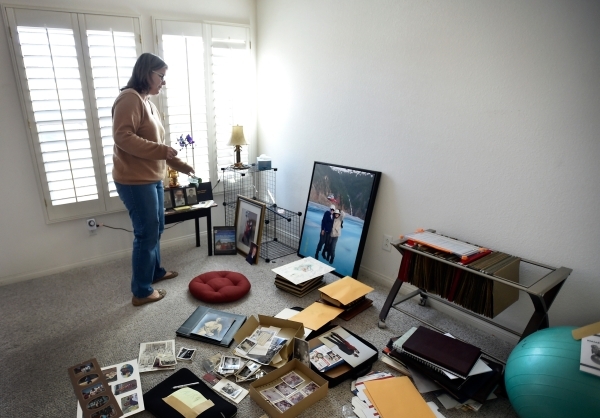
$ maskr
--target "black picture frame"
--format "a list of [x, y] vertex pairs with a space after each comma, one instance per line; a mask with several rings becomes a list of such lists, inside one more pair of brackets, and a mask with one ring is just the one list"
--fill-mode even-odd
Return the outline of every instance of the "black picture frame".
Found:
[[193, 205], [198, 203], [196, 188], [195, 186], [189, 186], [184, 188], [185, 192], [185, 200], [187, 205]]
[[[313, 169], [300, 240], [297, 254], [302, 257], [313, 257], [326, 264], [331, 265], [336, 268], [332, 273], [340, 277], [348, 276], [356, 278], [358, 273], [379, 184], [381, 177], [381, 172], [315, 161]], [[327, 258], [323, 256], [328, 237], [324, 238], [319, 250], [321, 226], [327, 214], [332, 215], [331, 205], [341, 211], [342, 224], [338, 238], [330, 251], [325, 253]], [[333, 262], [328, 261], [333, 251]]]
[[185, 190], [182, 186], [177, 188], [171, 188], [173, 207], [177, 208], [178, 207], [185, 206], [187, 205], [185, 197]]
[[236, 233], [235, 226], [214, 226], [213, 229], [213, 255], [233, 255], [237, 254], [236, 243]]
[[164, 192], [164, 208], [165, 210], [174, 208], [173, 207], [173, 201], [171, 191], [170, 189], [165, 189]]

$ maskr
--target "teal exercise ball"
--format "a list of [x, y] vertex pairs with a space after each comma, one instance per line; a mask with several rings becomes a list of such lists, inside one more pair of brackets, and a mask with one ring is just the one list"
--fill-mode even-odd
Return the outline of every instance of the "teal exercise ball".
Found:
[[518, 343], [508, 358], [505, 371], [505, 388], [512, 406], [521, 418], [569, 418], [600, 417], [600, 377], [579, 370], [581, 341], [573, 339], [571, 331], [576, 327], [552, 327], [535, 332]]

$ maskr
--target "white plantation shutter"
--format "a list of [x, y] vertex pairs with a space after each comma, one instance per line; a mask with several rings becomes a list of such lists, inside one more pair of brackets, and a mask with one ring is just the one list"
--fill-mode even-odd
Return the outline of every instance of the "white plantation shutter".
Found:
[[118, 209], [121, 205], [112, 176], [113, 156], [112, 118], [111, 111], [114, 101], [120, 92], [120, 88], [126, 85], [130, 77], [137, 58], [141, 53], [141, 45], [138, 41], [140, 32], [138, 20], [133, 18], [117, 17], [111, 17], [99, 15], [81, 15], [79, 19], [82, 35], [87, 45], [84, 52], [91, 71], [93, 91], [91, 92], [93, 112], [98, 122], [96, 132], [98, 143], [99, 153], [102, 157], [102, 171], [108, 190], [107, 209]]
[[[121, 202], [110, 202], [109, 191], [111, 178], [107, 178], [107, 163], [112, 160], [111, 153], [103, 155], [102, 150], [113, 146], [103, 147], [103, 136], [107, 136], [106, 143], [112, 141], [111, 134], [101, 135], [111, 130], [109, 101], [116, 97], [115, 93], [108, 94], [105, 80], [90, 71], [96, 65], [89, 60], [96, 53], [91, 45], [88, 53], [88, 46], [81, 36], [86, 27], [86, 16], [91, 21], [104, 22], [106, 30], [113, 32], [106, 23], [112, 20], [119, 23], [116, 17], [6, 7], [4, 11], [8, 21], [12, 42], [13, 59], [22, 93], [23, 105], [31, 137], [47, 214], [49, 222], [71, 219], [123, 209]], [[131, 74], [131, 61], [120, 66]], [[132, 56], [130, 42], [127, 50], [129, 60]], [[123, 52], [113, 45], [113, 51]], [[108, 105], [108, 120], [105, 112]], [[135, 18], [124, 18], [131, 22]]]
[[[207, 125], [204, 70], [205, 69], [203, 40], [201, 36], [192, 36], [163, 34], [162, 38], [163, 58], [169, 65], [166, 80], [166, 128], [172, 147], [180, 151], [178, 156], [194, 167], [196, 175], [206, 181], [210, 180], [208, 138]], [[182, 149], [177, 141], [181, 136], [185, 138], [189, 133], [194, 141], [193, 147], [189, 145]]]
[[[194, 166], [197, 175], [205, 181], [215, 182], [221, 173], [220, 168], [232, 164], [234, 160], [232, 147], [226, 145], [230, 138], [233, 124], [244, 125], [251, 113], [248, 92], [250, 86], [248, 29], [244, 27], [160, 20], [156, 19], [155, 23], [158, 51], [169, 67], [166, 78], [166, 97], [160, 101], [165, 117], [165, 126], [173, 147], [179, 150], [177, 138], [191, 133], [195, 142], [193, 152], [189, 146], [181, 150], [178, 156]], [[242, 148], [242, 161], [248, 162], [248, 145]], [[249, 143], [251, 139], [246, 132], [246, 138]]]
[[[249, 103], [248, 92], [250, 84], [249, 73], [248, 33], [245, 28], [216, 25], [211, 25], [211, 60], [213, 121], [216, 134], [216, 157], [218, 170], [234, 163], [234, 154], [233, 147], [227, 145], [231, 136], [232, 126], [237, 125], [244, 126], [249, 119]], [[241, 153], [241, 161], [248, 163], [248, 146], [242, 146]], [[248, 135], [246, 131], [245, 136], [248, 143]]]

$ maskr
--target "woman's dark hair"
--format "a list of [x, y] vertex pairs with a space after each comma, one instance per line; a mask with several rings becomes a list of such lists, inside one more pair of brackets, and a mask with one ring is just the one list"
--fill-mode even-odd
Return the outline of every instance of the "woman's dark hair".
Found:
[[151, 53], [143, 53], [138, 58], [133, 68], [132, 74], [126, 86], [120, 89], [121, 91], [130, 88], [135, 90], [141, 94], [147, 94], [150, 90], [150, 86], [148, 82], [148, 76], [150, 76], [152, 72], [168, 67], [166, 63], [159, 57]]

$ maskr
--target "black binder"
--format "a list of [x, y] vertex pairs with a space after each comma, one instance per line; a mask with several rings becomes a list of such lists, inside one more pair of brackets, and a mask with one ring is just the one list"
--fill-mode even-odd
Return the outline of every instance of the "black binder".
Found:
[[[176, 332], [176, 335], [183, 337], [188, 338], [207, 343], [225, 347], [229, 347], [233, 341], [233, 337], [246, 320], [246, 316], [217, 310], [203, 306], [199, 306], [194, 312], [182, 325]], [[215, 313], [220, 313], [228, 317], [236, 319], [229, 329], [220, 341], [191, 333], [191, 332], [202, 319], [205, 314], [210, 312]]]
[[199, 183], [196, 189], [197, 189], [197, 194], [198, 202], [213, 200], [212, 186], [211, 182], [202, 182], [204, 183]]
[[151, 389], [143, 395], [145, 409], [158, 418], [181, 418], [184, 416], [162, 400], [177, 390], [172, 387], [195, 382], [200, 382], [199, 384], [188, 387], [200, 393], [206, 398], [212, 401], [214, 405], [196, 417], [199, 418], [206, 418], [219, 417], [232, 418], [236, 416], [238, 407], [230, 403], [221, 397], [192, 372], [186, 368], [182, 368]]

